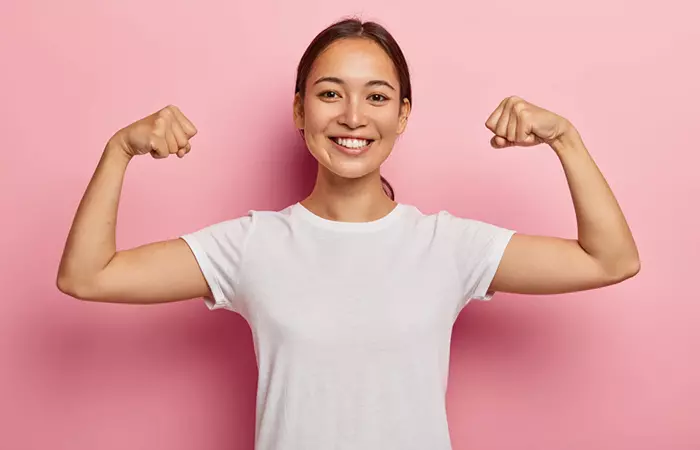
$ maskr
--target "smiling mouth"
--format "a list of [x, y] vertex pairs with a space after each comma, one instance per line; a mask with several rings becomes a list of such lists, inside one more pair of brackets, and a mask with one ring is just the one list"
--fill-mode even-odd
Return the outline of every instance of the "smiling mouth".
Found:
[[359, 150], [364, 148], [370, 145], [375, 140], [369, 139], [347, 138], [330, 137], [330, 139], [338, 145], [351, 150]]

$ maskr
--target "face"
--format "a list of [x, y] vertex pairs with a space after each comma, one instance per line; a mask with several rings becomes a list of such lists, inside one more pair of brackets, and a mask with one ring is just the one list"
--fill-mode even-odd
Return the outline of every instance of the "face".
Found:
[[303, 129], [307, 147], [323, 168], [338, 176], [345, 178], [358, 178], [377, 171], [382, 163], [390, 154], [397, 138], [405, 129], [410, 109], [409, 100], [400, 98], [399, 82], [395, 67], [391, 59], [379, 45], [369, 39], [342, 39], [331, 44], [315, 61], [307, 79], [304, 100], [297, 94], [294, 104], [294, 117], [297, 128]]

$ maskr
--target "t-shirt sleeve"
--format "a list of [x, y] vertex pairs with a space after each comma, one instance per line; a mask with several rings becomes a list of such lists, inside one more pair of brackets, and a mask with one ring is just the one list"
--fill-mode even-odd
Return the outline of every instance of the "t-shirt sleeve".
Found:
[[493, 297], [494, 292], [488, 290], [500, 263], [505, 250], [511, 238], [515, 234], [514, 230], [472, 219], [456, 217], [446, 212], [442, 212], [447, 221], [452, 241], [450, 243], [453, 249], [465, 301], [472, 299], [487, 301]]
[[214, 224], [194, 232], [182, 235], [181, 238], [189, 245], [210, 288], [212, 295], [204, 298], [205, 303], [210, 310], [223, 308], [236, 312], [240, 312], [238, 293], [240, 279], [247, 243], [253, 231], [254, 219], [250, 212], [248, 215]]

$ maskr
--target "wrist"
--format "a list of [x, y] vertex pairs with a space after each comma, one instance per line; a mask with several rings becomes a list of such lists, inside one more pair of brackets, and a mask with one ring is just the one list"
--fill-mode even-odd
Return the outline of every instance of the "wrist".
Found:
[[559, 136], [549, 143], [550, 147], [558, 154], [581, 145], [582, 141], [580, 134], [570, 122], [566, 121], [562, 132]]
[[124, 164], [128, 164], [134, 156], [127, 151], [127, 147], [119, 134], [115, 134], [106, 144], [103, 154], [103, 158], [116, 163]]

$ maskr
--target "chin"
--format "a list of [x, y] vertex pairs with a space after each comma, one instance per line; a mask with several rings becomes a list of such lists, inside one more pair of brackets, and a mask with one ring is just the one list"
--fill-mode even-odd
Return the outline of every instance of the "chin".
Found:
[[370, 167], [366, 164], [350, 163], [340, 163], [338, 164], [323, 164], [323, 167], [329, 172], [339, 177], [349, 179], [354, 179], [361, 178], [377, 170], [379, 167]]

